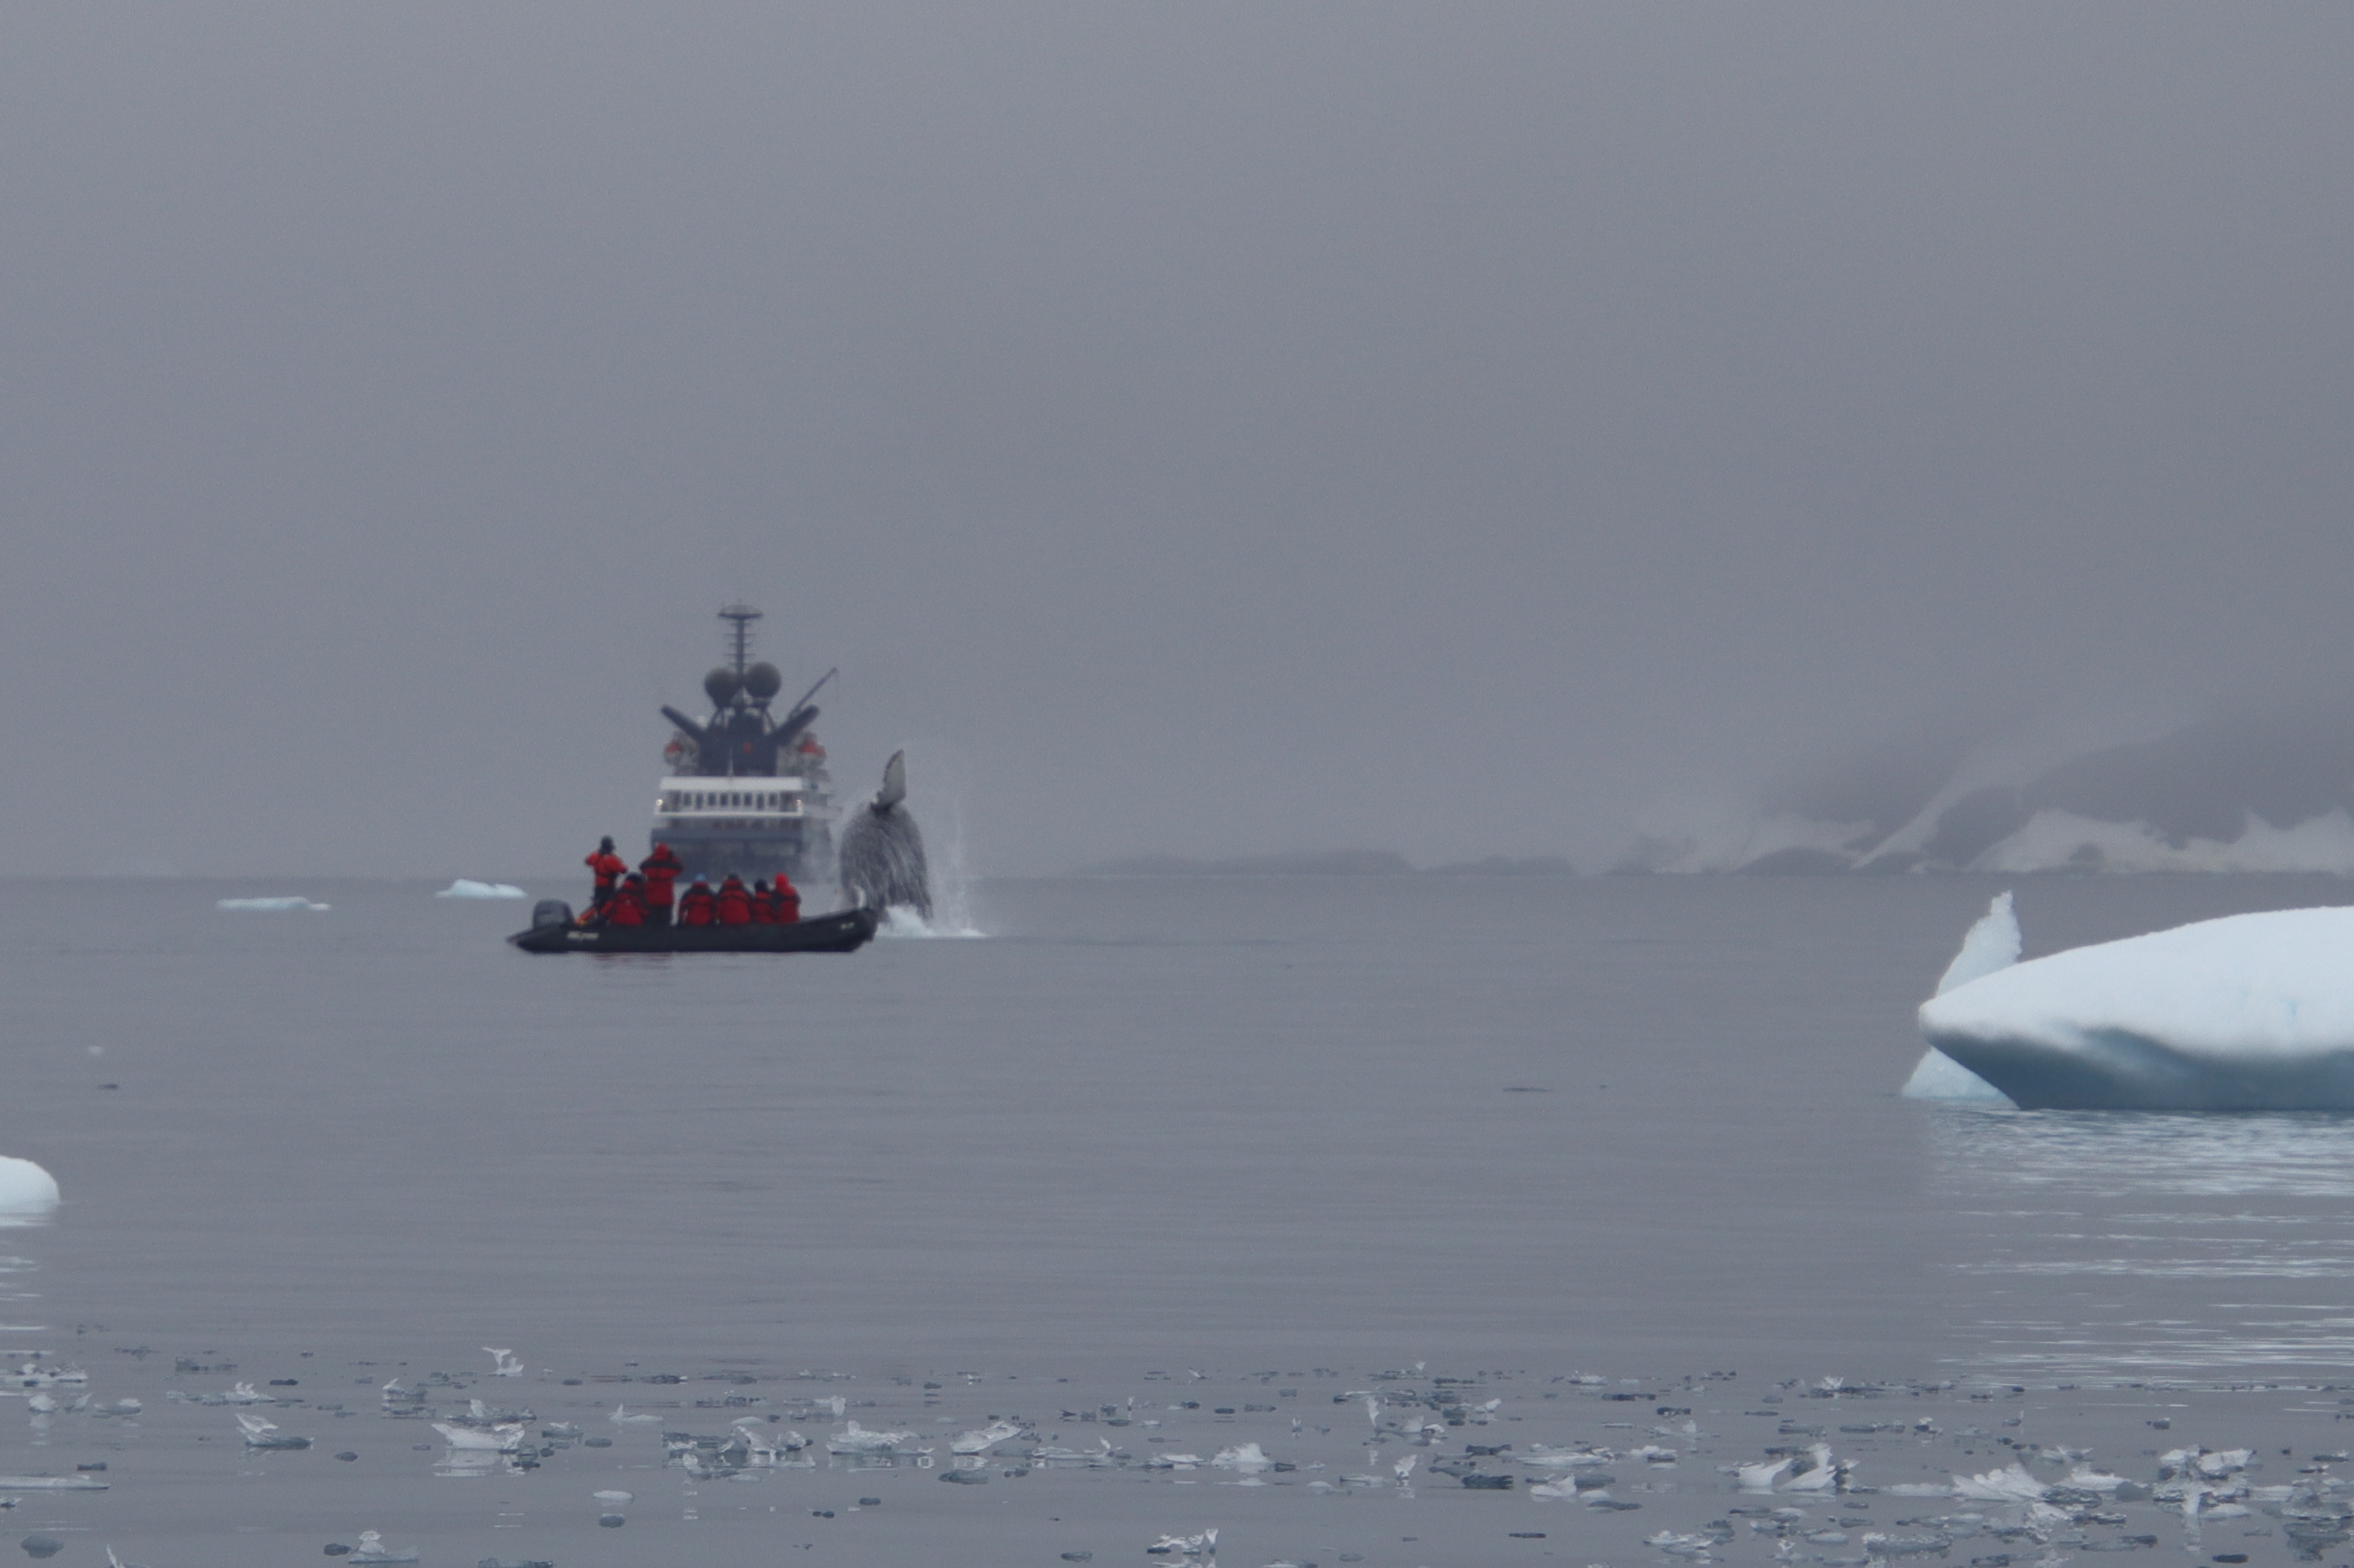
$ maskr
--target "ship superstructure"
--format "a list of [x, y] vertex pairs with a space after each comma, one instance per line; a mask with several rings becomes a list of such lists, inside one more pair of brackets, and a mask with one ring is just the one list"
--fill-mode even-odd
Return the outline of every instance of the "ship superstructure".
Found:
[[663, 753], [666, 768], [658, 789], [650, 842], [667, 842], [684, 863], [687, 877], [737, 874], [748, 881], [782, 873], [799, 885], [831, 881], [833, 874], [835, 818], [825, 752], [810, 727], [821, 711], [811, 700], [836, 672], [830, 670], [779, 717], [771, 710], [784, 682], [775, 664], [751, 661], [751, 627], [763, 612], [739, 603], [718, 612], [727, 624], [729, 662], [711, 670], [703, 682], [712, 712], [700, 721], [671, 706], [660, 709], [675, 729]]

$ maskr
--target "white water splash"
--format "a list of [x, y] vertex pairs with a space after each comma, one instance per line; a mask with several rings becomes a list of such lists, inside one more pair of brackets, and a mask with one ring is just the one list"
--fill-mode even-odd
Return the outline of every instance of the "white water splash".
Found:
[[925, 824], [934, 912], [928, 921], [910, 908], [896, 906], [887, 909], [876, 936], [889, 939], [980, 938], [987, 935], [974, 921], [972, 906], [972, 878], [970, 873], [961, 807], [954, 795], [927, 793], [919, 821]]

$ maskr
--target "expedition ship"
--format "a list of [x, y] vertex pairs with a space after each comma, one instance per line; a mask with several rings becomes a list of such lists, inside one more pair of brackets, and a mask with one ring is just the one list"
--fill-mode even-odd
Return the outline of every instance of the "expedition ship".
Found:
[[702, 683], [713, 711], [700, 722], [667, 705], [660, 710], [675, 729], [663, 752], [666, 771], [659, 785], [649, 843], [667, 842], [684, 863], [685, 875], [718, 878], [732, 871], [748, 881], [781, 874], [804, 887], [833, 880], [835, 810], [824, 749], [810, 728], [821, 710], [811, 700], [837, 673], [831, 669], [779, 718], [770, 712], [783, 678], [773, 663], [749, 661], [752, 624], [763, 612], [740, 603], [718, 612], [728, 628], [730, 662], [710, 671]]

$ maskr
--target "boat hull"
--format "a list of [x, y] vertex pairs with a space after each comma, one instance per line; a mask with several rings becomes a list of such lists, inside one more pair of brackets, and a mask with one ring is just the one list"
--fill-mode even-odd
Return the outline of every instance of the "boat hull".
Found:
[[567, 923], [540, 925], [507, 938], [511, 944], [528, 953], [847, 953], [865, 945], [875, 935], [879, 918], [872, 909], [850, 909], [788, 924], [723, 927], [640, 926], [636, 927], [579, 926]]

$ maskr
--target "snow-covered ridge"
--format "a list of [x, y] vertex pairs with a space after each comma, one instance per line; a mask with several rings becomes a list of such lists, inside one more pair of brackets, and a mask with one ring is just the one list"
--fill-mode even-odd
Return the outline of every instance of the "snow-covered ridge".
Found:
[[2013, 875], [2043, 873], [2320, 873], [2354, 876], [2354, 723], [2241, 717], [2200, 724], [2158, 738], [2070, 750], [2062, 742], [2008, 742], [1946, 758], [1941, 771], [1863, 762], [1750, 808], [1691, 814], [1650, 827], [1623, 860], [1619, 870], [1675, 874], [1744, 873], [1963, 872]]

